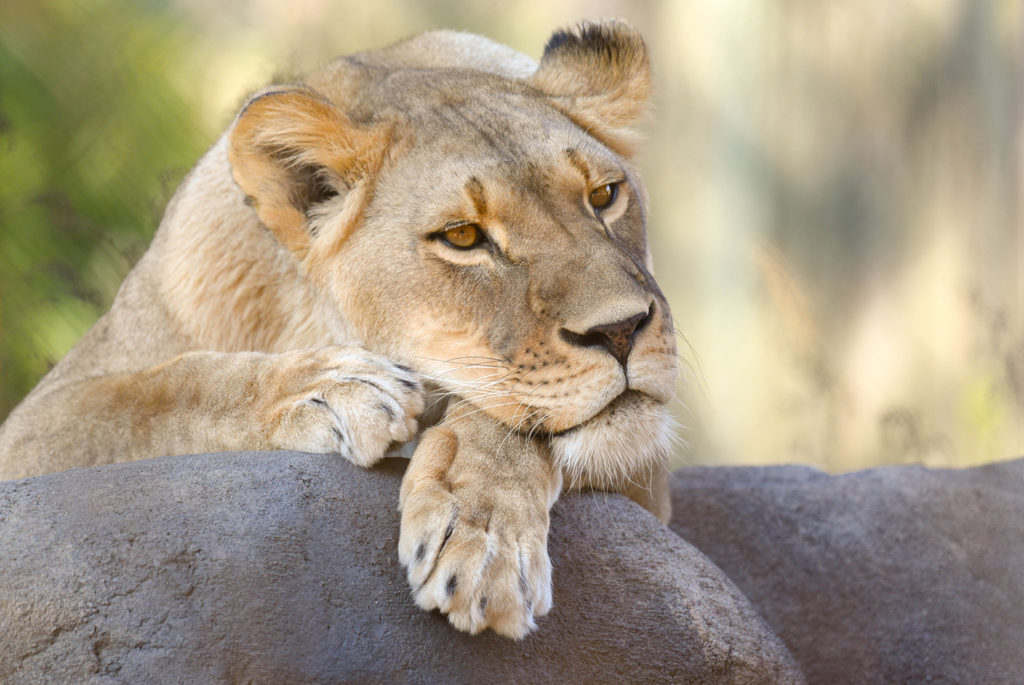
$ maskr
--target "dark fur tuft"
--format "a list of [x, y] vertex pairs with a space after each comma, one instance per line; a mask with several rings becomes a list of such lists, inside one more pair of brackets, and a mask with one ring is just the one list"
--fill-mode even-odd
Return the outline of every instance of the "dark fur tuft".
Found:
[[553, 98], [554, 104], [591, 134], [619, 153], [628, 157], [632, 152], [635, 135], [630, 127], [643, 116], [651, 89], [650, 65], [646, 46], [640, 34], [625, 22], [617, 20], [604, 20], [597, 22], [584, 21], [570, 28], [555, 31], [548, 40], [537, 70], [530, 80], [531, 85]]
[[599, 61], [610, 65], [621, 60], [625, 57], [632, 58], [638, 53], [643, 54], [645, 50], [642, 44], [637, 45], [638, 37], [621, 22], [613, 21], [600, 22], [582, 22], [570, 30], [562, 29], [553, 33], [545, 45], [542, 61], [550, 58], [557, 53], [570, 54], [579, 57], [586, 55], [597, 57]]
[[544, 48], [543, 53], [545, 57], [551, 52], [557, 50], [567, 43], [575, 42], [575, 37], [569, 32], [565, 30], [558, 30], [551, 35]]

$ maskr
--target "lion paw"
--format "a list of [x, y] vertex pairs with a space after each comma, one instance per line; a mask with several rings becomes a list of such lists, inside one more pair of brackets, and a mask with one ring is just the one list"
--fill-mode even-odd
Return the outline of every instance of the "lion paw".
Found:
[[278, 374], [282, 399], [274, 404], [269, 425], [273, 426], [270, 441], [274, 448], [321, 453], [338, 452], [358, 465], [369, 466], [382, 458], [391, 444], [407, 442], [415, 436], [418, 429], [416, 418], [424, 409], [424, 392], [421, 384], [413, 371], [382, 356], [355, 347], [332, 347], [319, 350], [284, 354]]
[[[489, 627], [503, 636], [520, 639], [536, 627], [535, 617], [546, 615], [552, 605], [551, 567], [547, 550], [548, 512], [561, 486], [561, 476], [550, 467], [550, 460], [536, 454], [480, 454], [471, 443], [468, 451], [451, 430], [436, 427], [424, 435], [403, 482], [399, 559], [404, 566], [417, 604], [425, 610], [439, 609], [457, 629], [475, 634]], [[493, 449], [509, 452], [510, 444], [494, 443]]]

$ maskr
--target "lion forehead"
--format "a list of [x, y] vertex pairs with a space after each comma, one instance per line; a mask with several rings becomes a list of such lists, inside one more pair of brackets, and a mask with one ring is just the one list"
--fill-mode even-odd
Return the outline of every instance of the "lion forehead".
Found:
[[363, 107], [372, 107], [375, 116], [393, 121], [401, 135], [413, 136], [417, 145], [431, 146], [449, 139], [457, 140], [461, 146], [470, 149], [482, 145], [486, 148], [524, 152], [531, 147], [538, 149], [552, 141], [555, 132], [564, 138], [570, 129], [576, 129], [579, 136], [584, 133], [542, 94], [519, 82], [469, 70], [396, 71], [381, 83], [362, 102]]

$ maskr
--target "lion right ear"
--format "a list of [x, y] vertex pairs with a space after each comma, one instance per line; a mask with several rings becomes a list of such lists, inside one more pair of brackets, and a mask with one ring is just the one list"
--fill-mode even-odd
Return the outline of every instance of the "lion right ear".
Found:
[[385, 136], [379, 129], [358, 127], [337, 107], [310, 89], [296, 88], [287, 90], [272, 90], [255, 96], [241, 111], [229, 135], [229, 158], [235, 180], [249, 198], [262, 222], [292, 251], [302, 253], [308, 248], [312, 237], [308, 226], [310, 210], [318, 204], [346, 191], [365, 177], [377, 171], [385, 148]]
[[605, 20], [597, 22], [583, 22], [567, 30], [556, 31], [548, 40], [537, 70], [528, 80], [531, 85], [551, 97], [554, 104], [582, 127], [617, 152], [626, 156], [631, 155], [635, 134], [631, 127], [645, 114], [647, 102], [651, 92], [651, 76], [647, 48], [639, 32], [624, 22], [617, 20]]

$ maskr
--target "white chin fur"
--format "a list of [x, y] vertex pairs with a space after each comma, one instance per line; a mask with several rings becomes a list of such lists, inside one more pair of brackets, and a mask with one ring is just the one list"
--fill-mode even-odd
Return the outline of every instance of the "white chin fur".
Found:
[[551, 444], [555, 461], [562, 469], [570, 487], [587, 485], [601, 489], [608, 488], [614, 489], [649, 477], [653, 466], [666, 460], [670, 449], [674, 423], [666, 406], [647, 397], [630, 393], [613, 401], [611, 405], [587, 422], [568, 432], [553, 437]]

